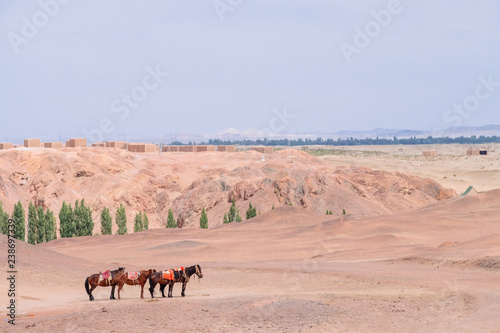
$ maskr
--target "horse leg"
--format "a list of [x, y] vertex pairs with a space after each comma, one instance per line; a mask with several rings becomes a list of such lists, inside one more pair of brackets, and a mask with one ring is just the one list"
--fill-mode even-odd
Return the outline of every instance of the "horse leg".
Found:
[[92, 291], [97, 287], [95, 286], [91, 286], [93, 287], [89, 288], [89, 279], [88, 277], [85, 281], [85, 288], [87, 292], [88, 296], [89, 294], [89, 299], [90, 301], [94, 301], [94, 296], [93, 298]]
[[150, 286], [149, 290], [151, 295], [151, 298], [154, 298], [154, 294], [153, 294], [155, 286], [156, 286], [156, 282], [154, 282], [150, 277], [149, 282], [150, 282]]
[[112, 287], [111, 290], [110, 298], [111, 300], [115, 300], [114, 293], [115, 289], [115, 285], [114, 284], [110, 287]]
[[172, 282], [170, 282], [169, 285], [168, 297], [170, 298], [174, 297], [172, 295], [173, 291], [173, 287], [174, 283]]
[[164, 292], [166, 285], [167, 284], [161, 285], [163, 284], [160, 284], [160, 288], [162, 295], [162, 297], [166, 297], [164, 293]]
[[185, 291], [187, 283], [185, 282], [184, 281], [182, 285], [182, 289], [181, 296], [184, 297], [185, 297]]
[[118, 284], [118, 292], [117, 290], [118, 295], [118, 299], [121, 299], [120, 295], [120, 291], [123, 287], [124, 284]]

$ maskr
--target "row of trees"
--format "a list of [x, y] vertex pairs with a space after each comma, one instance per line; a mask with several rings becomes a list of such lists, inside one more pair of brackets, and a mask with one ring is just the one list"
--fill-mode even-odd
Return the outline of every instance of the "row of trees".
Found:
[[[404, 139], [398, 139], [395, 135], [392, 139], [388, 138], [370, 138], [360, 139], [351, 137], [343, 139], [339, 138], [335, 140], [330, 138], [326, 139], [318, 138], [314, 139], [266, 139], [268, 138], [252, 140], [232, 140], [210, 139], [207, 143], [211, 145], [253, 145], [276, 146], [285, 146], [322, 145], [344, 146], [361, 145], [391, 145], [398, 144], [405, 145], [428, 144], [453, 144], [451, 143], [466, 144], [500, 143], [500, 136], [477, 136], [473, 135], [469, 137], [462, 136], [453, 138], [447, 137], [437, 137], [429, 136], [425, 138], [417, 138], [416, 136]], [[182, 145], [182, 142], [176, 142], [175, 145]], [[208, 144], [203, 142], [201, 144]]]
[[[69, 204], [64, 201], [58, 215], [60, 223], [60, 237], [65, 238], [92, 235], [95, 223], [92, 218], [92, 211], [89, 206], [85, 204], [85, 199], [75, 201], [74, 208]], [[56, 227], [56, 217], [52, 211], [48, 209], [44, 212], [43, 206], [36, 208], [34, 204], [30, 201], [28, 209], [28, 234], [27, 239], [30, 244], [37, 244], [50, 241], [57, 238]], [[12, 217], [16, 223], [14, 237], [21, 240], [25, 240], [25, 212], [20, 201], [14, 207], [14, 211]], [[115, 222], [118, 227], [117, 234], [123, 235], [128, 233], [127, 226], [127, 219], [125, 206], [121, 203], [115, 214]], [[100, 214], [101, 234], [106, 235], [112, 234], [112, 220], [109, 209], [105, 207]], [[149, 228], [149, 220], [145, 212], [141, 211], [135, 215], [134, 222], [134, 232], [138, 232]], [[241, 222], [242, 218], [233, 198], [229, 212], [224, 215], [223, 223]], [[3, 209], [2, 203], [0, 201], [0, 232], [4, 234], [8, 234], [8, 222], [9, 216]], [[178, 223], [175, 219], [172, 209], [169, 209], [166, 228], [178, 228]], [[208, 217], [204, 207], [200, 217], [200, 228], [208, 229]], [[257, 216], [257, 209], [249, 202], [249, 207], [245, 214], [247, 220]]]
[[[233, 198], [231, 206], [228, 213], [224, 214], [223, 223], [225, 224], [233, 222], [241, 222], [242, 220], [239, 210], [236, 206], [236, 202]], [[247, 220], [257, 216], [257, 212], [255, 207], [253, 207], [251, 203], [249, 203], [249, 207], [246, 212], [246, 218]]]
[[[92, 218], [92, 211], [89, 206], [85, 204], [85, 199], [76, 200], [74, 207], [64, 201], [58, 215], [60, 224], [59, 232], [61, 238], [65, 238], [92, 235], [95, 223]], [[28, 208], [27, 241], [31, 244], [37, 244], [50, 241], [57, 238], [57, 223], [55, 214], [48, 208], [45, 212], [42, 206], [37, 208], [31, 201]], [[14, 207], [12, 218], [15, 221], [14, 238], [24, 241], [26, 239], [25, 228], [26, 215], [20, 200]], [[115, 220], [118, 227], [117, 234], [122, 235], [127, 233], [127, 220], [125, 207], [121, 203], [116, 212]], [[101, 213], [101, 232], [103, 235], [112, 234], [112, 219], [108, 208], [104, 208]], [[134, 232], [149, 229], [149, 220], [146, 213], [140, 212], [135, 216], [134, 225]], [[8, 226], [9, 214], [4, 211], [2, 202], [0, 202], [0, 232], [4, 234], [8, 234]]]
[[37, 244], [47, 242], [57, 238], [56, 231], [56, 218], [52, 211], [48, 208], [45, 213], [43, 207], [36, 208], [34, 204], [30, 201], [28, 209], [28, 233], [27, 237], [30, 244]]

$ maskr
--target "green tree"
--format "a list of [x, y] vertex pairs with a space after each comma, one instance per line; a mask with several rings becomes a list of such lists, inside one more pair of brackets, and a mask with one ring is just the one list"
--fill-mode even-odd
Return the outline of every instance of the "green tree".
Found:
[[62, 207], [59, 213], [60, 227], [60, 234], [61, 238], [64, 238], [73, 237], [75, 234], [74, 217], [74, 213], [71, 204], [66, 204], [64, 200], [62, 206]]
[[115, 217], [118, 228], [117, 233], [118, 235], [122, 235], [127, 234], [127, 220], [125, 208], [122, 203], [121, 205], [120, 203], [120, 207], [117, 208], [116, 217]]
[[203, 208], [201, 213], [200, 220], [200, 228], [208, 229], [208, 218], [207, 214], [205, 210], [205, 208]]
[[28, 231], [27, 240], [29, 244], [33, 244], [34, 245], [36, 244], [37, 236], [37, 213], [36, 208], [32, 202], [30, 200], [28, 210]]
[[249, 207], [247, 211], [246, 212], [246, 218], [247, 220], [252, 218], [256, 216], [257, 216], [257, 212], [255, 207], [253, 207], [251, 203], [249, 203]]
[[74, 218], [75, 232], [76, 236], [88, 236], [92, 235], [94, 224], [92, 217], [92, 212], [89, 206], [85, 205], [85, 200], [82, 198], [79, 204], [77, 199], [75, 205], [74, 214]]
[[240, 217], [239, 209], [237, 209], [236, 212], [235, 219], [234, 217], [235, 222], [241, 222], [242, 220], [241, 215]]
[[48, 242], [57, 238], [56, 231], [56, 218], [53, 212], [49, 209], [48, 208], [45, 214], [45, 238], [46, 242]]
[[26, 223], [25, 216], [25, 212], [22, 205], [20, 201], [19, 200], [17, 204], [15, 204], [13, 213], [12, 217], [14, 221], [15, 228], [14, 233], [14, 238], [18, 239], [19, 240], [25, 241], [25, 227]]
[[144, 212], [142, 217], [143, 219], [143, 228], [144, 230], [148, 230], [149, 228], [149, 221], [146, 213]]
[[111, 235], [112, 233], [112, 219], [108, 208], [104, 208], [102, 211], [101, 216], [101, 233], [104, 235]]
[[143, 230], [143, 223], [142, 212], [140, 212], [136, 214], [134, 221], [134, 232], [138, 232]]
[[224, 214], [223, 223], [225, 224], [230, 223], [229, 219], [228, 218], [228, 214], [226, 213]]
[[0, 231], [2, 234], [7, 235], [8, 233], [8, 223], [9, 217], [8, 213], [3, 210], [3, 206], [1, 201], [0, 204]]
[[233, 222], [235, 221], [236, 211], [237, 210], [236, 208], [235, 199], [232, 199], [231, 204], [232, 202], [230, 209], [229, 208], [228, 219], [229, 223]]
[[175, 220], [173, 212], [170, 208], [168, 212], [167, 226], [165, 227], [170, 228], [177, 228], [178, 226], [176, 221]]
[[342, 215], [346, 215], [346, 212], [344, 208], [342, 211]]
[[46, 225], [44, 211], [42, 206], [39, 206], [37, 210], [37, 229], [36, 242], [37, 244], [46, 242], [45, 231], [45, 223]]

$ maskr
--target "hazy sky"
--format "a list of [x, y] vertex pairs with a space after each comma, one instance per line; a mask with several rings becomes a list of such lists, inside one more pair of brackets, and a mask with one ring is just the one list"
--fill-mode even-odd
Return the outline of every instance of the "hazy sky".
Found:
[[0, 5], [0, 141], [14, 141], [24, 137], [61, 138], [87, 135], [91, 139], [107, 139], [144, 134], [213, 134], [227, 128], [261, 130], [265, 132], [291, 133], [332, 132], [343, 130], [367, 130], [375, 128], [426, 129], [500, 124], [500, 1], [433, 0], [369, 1], [301, 0], [148, 0], [47, 0], [33, 1], [1, 0]]

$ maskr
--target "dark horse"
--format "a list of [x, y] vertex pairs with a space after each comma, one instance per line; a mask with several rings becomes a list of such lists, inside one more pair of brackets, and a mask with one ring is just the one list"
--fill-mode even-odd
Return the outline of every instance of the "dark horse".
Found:
[[117, 281], [117, 283], [119, 287], [118, 292], [121, 290], [124, 284], [131, 285], [140, 285], [141, 287], [141, 296], [139, 297], [143, 298], [143, 292], [144, 286], [146, 282], [149, 278], [152, 273], [156, 272], [156, 270], [154, 269], [151, 269], [147, 270], [141, 270], [138, 278], [136, 279], [129, 279], [128, 276], [127, 272], [119, 277]]
[[[114, 294], [115, 287], [118, 283], [118, 280], [124, 275], [125, 269], [124, 267], [121, 267], [116, 270], [112, 270], [110, 273], [110, 278], [102, 280], [100, 278], [102, 273], [93, 274], [86, 278], [85, 283], [85, 288], [89, 297], [89, 301], [94, 301], [94, 296], [93, 298], [92, 291], [98, 286], [103, 286], [101, 287], [111, 286], [112, 288], [110, 296], [110, 299], [115, 299]], [[118, 292], [118, 299], [120, 299], [120, 291], [121, 287], [119, 287]]]
[[194, 265], [181, 270], [174, 270], [174, 280], [167, 280], [163, 278], [162, 272], [152, 273], [149, 279], [150, 285], [149, 290], [153, 299], [154, 297], [153, 292], [156, 284], [160, 284], [160, 290], [162, 293], [162, 297], [165, 297], [164, 290], [167, 284], [169, 285], [168, 298], [174, 297], [172, 295], [174, 283], [182, 282], [182, 292], [181, 294], [184, 298], [186, 286], [189, 281], [190, 277], [195, 273], [199, 278], [203, 278], [203, 274], [200, 265]]

